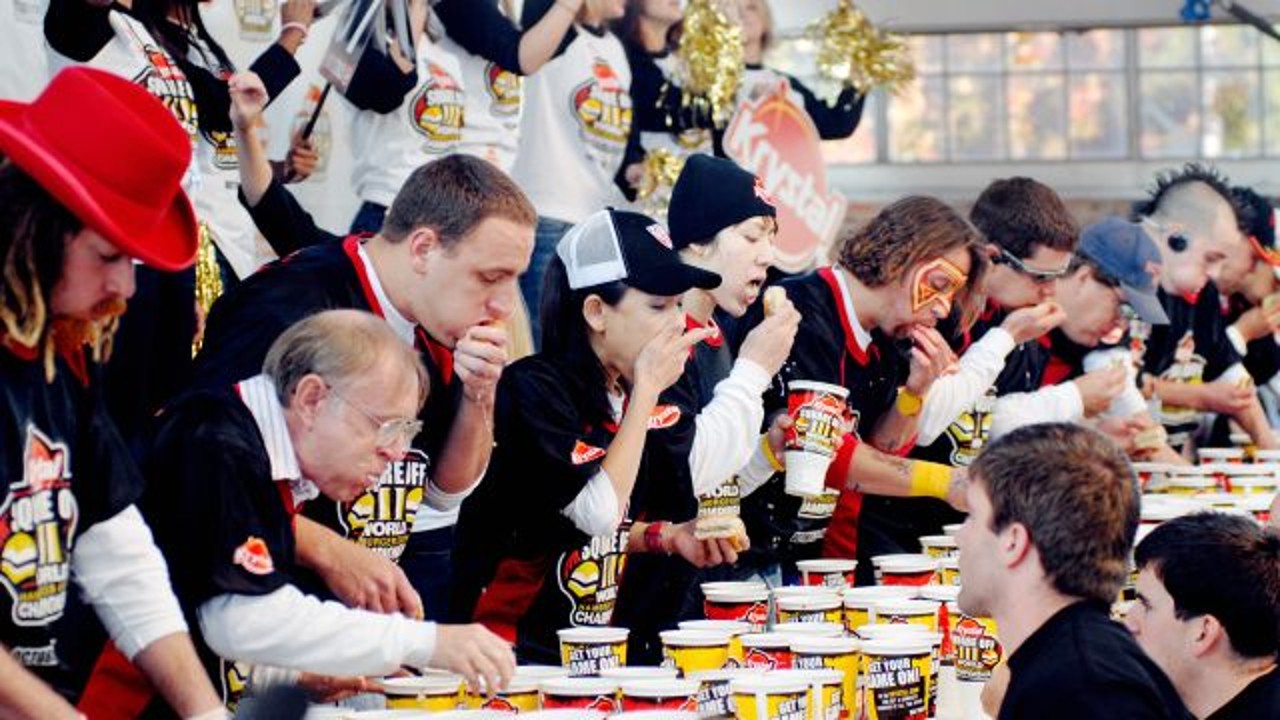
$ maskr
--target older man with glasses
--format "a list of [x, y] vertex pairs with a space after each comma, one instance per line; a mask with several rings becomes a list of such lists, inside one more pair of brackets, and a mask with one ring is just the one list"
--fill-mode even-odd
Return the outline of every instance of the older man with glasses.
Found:
[[406, 665], [445, 668], [486, 682], [485, 687], [503, 687], [514, 666], [514, 655], [506, 643], [478, 625], [439, 625], [398, 614], [381, 614], [324, 601], [299, 589], [294, 524], [302, 505], [317, 498], [346, 503], [371, 490], [397, 492], [401, 486], [378, 487], [385, 470], [405, 455], [423, 424], [416, 418], [428, 395], [428, 376], [417, 353], [376, 315], [356, 310], [330, 310], [310, 316], [285, 331], [269, 349], [261, 374], [228, 387], [191, 393], [165, 410], [149, 440], [144, 466], [149, 485], [141, 506], [172, 569], [172, 580], [207, 671], [230, 705], [264, 684], [299, 679], [301, 673], [334, 676], [384, 675]]

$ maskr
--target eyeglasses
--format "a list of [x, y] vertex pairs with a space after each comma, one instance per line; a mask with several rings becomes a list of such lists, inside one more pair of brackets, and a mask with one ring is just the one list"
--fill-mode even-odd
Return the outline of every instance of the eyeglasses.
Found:
[[999, 250], [1001, 258], [1000, 262], [1009, 264], [1019, 273], [1025, 275], [1038, 284], [1046, 284], [1057, 280], [1067, 275], [1070, 269], [1070, 261], [1060, 269], [1047, 270], [1029, 267], [1022, 259], [1017, 257], [1001, 246]]
[[402, 449], [407, 448], [413, 439], [423, 428], [422, 420], [404, 418], [382, 419], [340, 393], [335, 386], [326, 384], [327, 389], [337, 398], [357, 411], [372, 423], [376, 429], [375, 446], [379, 448], [393, 448]]

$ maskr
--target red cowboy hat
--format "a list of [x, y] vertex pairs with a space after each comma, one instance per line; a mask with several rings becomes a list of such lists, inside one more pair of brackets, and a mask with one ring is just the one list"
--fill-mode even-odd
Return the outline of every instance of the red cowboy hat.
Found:
[[140, 86], [105, 72], [80, 66], [61, 71], [31, 104], [0, 100], [0, 153], [21, 169], [80, 220], [128, 254], [162, 270], [179, 270], [192, 264], [197, 247], [197, 221], [180, 183], [191, 161], [192, 142], [166, 107]]

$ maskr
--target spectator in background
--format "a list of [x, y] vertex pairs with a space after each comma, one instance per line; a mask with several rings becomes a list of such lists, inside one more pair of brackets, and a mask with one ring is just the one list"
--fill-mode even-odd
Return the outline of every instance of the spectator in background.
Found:
[[1280, 650], [1280, 534], [1260, 528], [1253, 519], [1209, 511], [1163, 522], [1136, 546], [1134, 557], [1138, 568], [1137, 597], [1125, 621], [1137, 642], [1171, 679], [1183, 701], [1195, 717], [1228, 720], [1273, 718], [1280, 714], [1280, 673], [1277, 669], [1277, 654]]
[[969, 615], [995, 619], [1009, 660], [1010, 680], [997, 715], [1002, 720], [1018, 717], [1183, 717], [1186, 713], [1168, 679], [1109, 613], [1129, 567], [1129, 548], [1138, 529], [1138, 484], [1123, 453], [1098, 433], [1072, 424], [1048, 423], [1019, 428], [992, 443], [969, 467], [969, 515], [956, 538], [960, 548], [960, 610]]
[[526, 83], [524, 111], [521, 122], [521, 148], [512, 171], [513, 177], [528, 194], [539, 215], [534, 252], [529, 268], [521, 278], [521, 291], [530, 314], [535, 343], [540, 341], [539, 313], [543, 277], [560, 238], [572, 226], [594, 212], [624, 203], [623, 160], [633, 120], [630, 67], [622, 44], [606, 24], [624, 14], [624, 0], [585, 0], [575, 15], [570, 3], [547, 0], [529, 0], [523, 6], [522, 17], [526, 27], [551, 14], [573, 14], [574, 24], [551, 61]]
[[963, 585], [958, 601], [961, 611], [969, 615], [995, 618], [1011, 675], [998, 712], [998, 719], [1107, 717], [1140, 718], [1183, 718], [1186, 712], [1168, 679], [1121, 626], [1109, 618], [1110, 603], [1117, 597], [1127, 572], [1129, 551], [1139, 523], [1139, 489], [1126, 457], [1111, 443], [1096, 432], [1071, 424], [1039, 424], [1020, 428], [993, 442], [971, 465], [968, 498], [969, 515], [957, 536]]
[[[138, 274], [138, 292], [131, 312], [121, 323], [116, 352], [107, 369], [111, 379], [108, 400], [112, 414], [128, 442], [139, 436], [151, 416], [191, 381], [192, 360], [205, 314], [217, 293], [253, 273], [271, 254], [260, 249], [252, 221], [237, 200], [237, 153], [229, 113], [228, 79], [235, 68], [215, 38], [210, 35], [201, 18], [198, 0], [135, 0], [117, 5], [103, 0], [50, 0], [43, 23], [52, 68], [80, 62], [134, 81], [162, 101], [187, 132], [194, 149], [192, 165], [183, 183], [193, 200], [202, 231], [201, 260], [194, 268], [175, 274], [142, 267]], [[280, 35], [252, 64], [252, 69], [263, 77], [269, 99], [277, 96], [300, 72], [295, 58], [314, 16], [314, 0], [291, 0], [280, 7], [283, 23]]]

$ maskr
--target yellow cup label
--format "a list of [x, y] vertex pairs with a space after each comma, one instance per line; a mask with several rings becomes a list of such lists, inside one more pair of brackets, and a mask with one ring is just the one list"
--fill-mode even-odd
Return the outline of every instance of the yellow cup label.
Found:
[[406, 696], [388, 696], [386, 704], [389, 709], [418, 709], [436, 712], [458, 709], [460, 702], [460, 697], [458, 691], [450, 694]]
[[539, 709], [538, 695], [537, 690], [519, 693], [500, 693], [491, 698], [482, 695], [468, 694], [467, 699], [467, 704], [470, 709], [488, 710], [515, 713], [535, 711]]
[[811, 700], [813, 712], [810, 720], [842, 720], [850, 717], [844, 705], [844, 690], [842, 684], [824, 684], [820, 686], [821, 696], [820, 702], [815, 703]]
[[846, 607], [844, 610], [844, 621], [846, 633], [854, 634], [857, 628], [871, 623], [869, 610], [865, 609], [858, 609]]
[[808, 720], [808, 690], [792, 693], [734, 693], [733, 697], [735, 716], [738, 720]]
[[862, 667], [864, 693], [863, 716], [869, 720], [925, 719], [928, 710], [930, 667], [930, 653], [888, 656], [863, 655]]
[[732, 716], [734, 711], [729, 679], [702, 681], [697, 696], [697, 711], [700, 718], [715, 717]]
[[575, 643], [561, 642], [562, 666], [569, 670], [570, 676], [595, 676], [603, 669], [622, 667], [626, 665], [626, 649], [627, 645], [625, 641], [616, 643]]
[[956, 679], [963, 682], [985, 682], [991, 678], [994, 670], [1004, 659], [1002, 646], [996, 634], [996, 625], [993, 619], [962, 616], [952, 631], [953, 642], [956, 655]]
[[843, 674], [843, 680], [840, 686], [841, 713], [834, 717], [845, 719], [853, 717], [854, 706], [857, 696], [857, 677], [859, 662], [858, 652], [838, 654], [794, 654], [793, 665], [796, 669], [809, 670], [837, 670]]
[[662, 666], [677, 669], [681, 675], [687, 677], [690, 673], [709, 670], [717, 670], [723, 668], [728, 664], [730, 657], [730, 644], [707, 647], [694, 647], [664, 646]]
[[778, 609], [778, 623], [784, 623], [793, 622], [814, 623], [830, 622], [839, 624], [842, 620], [842, 608], [837, 606], [832, 608], [820, 609], [792, 610]]
[[935, 632], [938, 630], [937, 621], [937, 614], [933, 612], [919, 614], [877, 613], [877, 624], [915, 624], [928, 628], [930, 632]]

